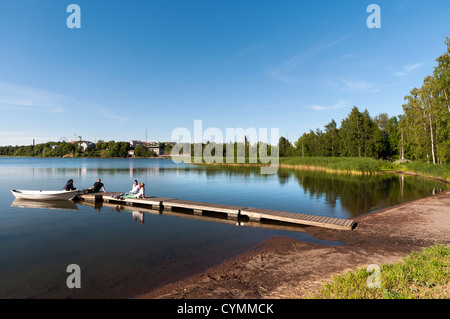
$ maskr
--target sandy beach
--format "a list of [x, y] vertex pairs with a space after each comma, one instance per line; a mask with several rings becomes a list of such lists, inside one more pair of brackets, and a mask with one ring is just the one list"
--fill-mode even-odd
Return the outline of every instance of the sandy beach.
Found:
[[436, 195], [405, 203], [356, 218], [357, 226], [353, 231], [341, 231], [309, 227], [305, 230], [316, 238], [339, 242], [343, 245], [328, 246], [301, 242], [288, 237], [274, 237], [262, 243], [245, 253], [188, 278], [135, 297], [153, 299], [226, 299], [230, 298], [245, 299], [249, 298], [258, 299], [284, 299], [303, 298], [308, 291], [312, 292], [335, 275], [349, 270], [366, 267], [371, 264], [383, 264], [396, 262], [413, 250], [417, 250], [437, 243], [450, 244], [450, 189]]

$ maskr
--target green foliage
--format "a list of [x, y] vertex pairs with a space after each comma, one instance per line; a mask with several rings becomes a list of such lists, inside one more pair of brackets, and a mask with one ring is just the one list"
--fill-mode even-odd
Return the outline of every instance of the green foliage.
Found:
[[295, 144], [296, 148], [295, 152], [297, 156], [308, 157], [334, 156], [353, 157], [369, 157], [392, 160], [405, 157], [414, 160], [426, 161], [433, 164], [450, 163], [450, 39], [446, 38], [447, 52], [437, 59], [438, 64], [432, 75], [425, 78], [422, 87], [412, 89], [409, 95], [405, 97], [406, 102], [403, 106], [404, 115], [396, 116], [390, 118], [385, 114], [379, 114], [373, 119], [367, 110], [361, 113], [355, 105], [348, 116], [342, 120], [340, 129], [336, 127], [334, 121], [325, 126], [325, 132], [318, 129], [302, 135]]
[[155, 156], [155, 154], [153, 150], [150, 150], [146, 147], [142, 145], [139, 145], [135, 147], [135, 151], [134, 153], [135, 157], [144, 157], [144, 158], [148, 157]]
[[438, 64], [435, 68], [433, 75], [427, 76], [424, 80], [422, 87], [412, 89], [409, 95], [405, 97], [406, 102], [403, 106], [405, 114], [400, 123], [400, 127], [404, 138], [405, 155], [410, 159], [426, 161], [432, 163], [450, 163], [450, 53], [450, 39], [446, 38], [447, 52], [437, 59]]
[[450, 297], [446, 287], [449, 283], [450, 275], [450, 248], [442, 245], [435, 245], [418, 252], [411, 252], [402, 262], [381, 266], [380, 271], [381, 288], [369, 288], [367, 284], [367, 280], [371, 274], [365, 269], [350, 272], [334, 277], [331, 283], [324, 285], [320, 291], [315, 294], [311, 294], [310, 297], [315, 298], [328, 299], [330, 298], [337, 299], [436, 299], [441, 298], [446, 299]]
[[344, 171], [348, 172], [371, 173], [380, 172], [382, 167], [383, 162], [372, 158], [346, 157], [292, 157], [288, 158], [284, 158], [280, 159], [280, 164], [284, 165], [301, 166], [321, 167], [326, 169]]
[[112, 141], [108, 142], [108, 148], [106, 153], [106, 157], [127, 157], [128, 153], [128, 150], [130, 150], [130, 144], [127, 142], [119, 142]]
[[438, 165], [434, 165], [421, 162], [413, 161], [415, 162], [409, 162], [405, 164], [406, 169], [426, 176], [438, 177], [443, 178], [449, 181], [450, 181], [450, 163]]
[[57, 142], [51, 142], [34, 145], [22, 146], [8, 146], [0, 147], [0, 156], [6, 156], [47, 157], [64, 157], [68, 156], [75, 157], [98, 157], [102, 156], [107, 157], [127, 157], [130, 147], [128, 142], [116, 142], [112, 141], [108, 142], [99, 141], [96, 145], [95, 149], [83, 152], [77, 143]]
[[279, 156], [282, 157], [292, 156], [293, 154], [294, 148], [292, 144], [291, 144], [289, 140], [282, 136], [283, 137], [280, 137], [278, 146], [279, 150]]
[[397, 117], [389, 117], [384, 113], [372, 118], [367, 110], [361, 113], [358, 108], [354, 106], [348, 117], [342, 120], [341, 126], [339, 129], [334, 120], [325, 126], [325, 132], [319, 129], [305, 133], [301, 136], [295, 144], [296, 148], [295, 155], [305, 157], [311, 156], [318, 157], [329, 156], [336, 157], [340, 156], [345, 157], [367, 157], [387, 159], [392, 159], [398, 155], [398, 137], [397, 130], [398, 122]]

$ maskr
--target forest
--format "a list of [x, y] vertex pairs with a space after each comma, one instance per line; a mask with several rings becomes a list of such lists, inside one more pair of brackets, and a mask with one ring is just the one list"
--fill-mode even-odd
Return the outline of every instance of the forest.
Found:
[[0, 147], [0, 156], [16, 156], [39, 157], [127, 157], [131, 145], [127, 142], [118, 142], [112, 141], [106, 142], [99, 140], [93, 148], [83, 151], [78, 142], [73, 143], [69, 142], [49, 142], [35, 145], [19, 146], [8, 146]]
[[340, 128], [333, 119], [322, 129], [311, 130], [303, 135], [292, 145], [286, 138], [281, 137], [279, 143], [280, 156], [313, 157], [369, 157], [377, 159], [394, 160], [413, 160], [435, 164], [450, 163], [450, 37], [445, 42], [448, 51], [436, 59], [437, 63], [433, 73], [425, 78], [421, 87], [412, 89], [404, 99], [403, 109], [404, 114], [390, 117], [384, 113], [372, 117], [367, 110], [361, 111], [358, 107], [354, 106], [348, 116], [340, 122]]

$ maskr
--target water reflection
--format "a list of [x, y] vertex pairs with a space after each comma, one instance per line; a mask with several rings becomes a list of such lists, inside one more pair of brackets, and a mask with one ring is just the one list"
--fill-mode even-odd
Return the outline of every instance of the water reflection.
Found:
[[[238, 167], [216, 166], [218, 167], [206, 166], [176, 167], [134, 167], [131, 163], [129, 168], [108, 168], [96, 167], [88, 168], [84, 167], [80, 168], [42, 168], [36, 169], [42, 175], [71, 174], [75, 176], [85, 176], [94, 174], [98, 174], [111, 176], [122, 175], [127, 172], [131, 180], [135, 175], [150, 174], [160, 175], [171, 174], [195, 174], [201, 176], [213, 177], [220, 176], [227, 176], [231, 177], [236, 176], [240, 176], [245, 178], [258, 175], [260, 177], [269, 177], [272, 175], [260, 175], [259, 168], [247, 167]], [[35, 168], [29, 168], [31, 172], [31, 176], [35, 177], [35, 172]]]
[[[149, 193], [162, 196], [213, 202], [226, 201], [222, 204], [252, 206], [344, 218], [352, 218], [387, 207], [438, 193], [448, 188], [445, 183], [434, 180], [394, 174], [381, 174], [366, 176], [327, 173], [322, 171], [279, 169], [276, 175], [261, 175], [259, 167], [176, 164], [169, 160], [94, 160], [87, 162], [81, 161], [74, 167], [48, 167], [30, 168], [33, 177], [37, 174], [36, 183], [41, 182], [43, 176], [63, 176], [78, 177], [79, 188], [85, 187], [95, 177], [106, 177], [108, 190], [121, 190], [129, 180], [137, 179], [150, 185]], [[304, 199], [323, 203], [320, 207], [313, 202], [308, 204]]]
[[138, 208], [117, 204], [102, 202], [95, 203], [91, 202], [82, 201], [78, 204], [85, 206], [91, 206], [99, 213], [103, 210], [109, 208], [109, 211], [120, 213], [124, 212], [130, 214], [130, 220], [141, 225], [144, 225], [146, 219], [145, 214], [154, 215], [161, 215], [182, 218], [182, 219], [202, 221], [232, 225], [239, 227], [245, 227], [265, 229], [271, 229], [292, 232], [299, 232], [303, 233], [305, 230], [305, 226], [267, 220], [256, 222], [250, 221], [246, 216], [239, 217], [238, 219], [228, 218], [227, 214], [215, 212], [208, 212], [204, 211], [203, 214], [194, 214], [192, 210], [186, 209], [180, 209], [174, 208], [170, 211], [164, 211], [157, 209], [141, 207]]
[[45, 209], [66, 210], [78, 210], [76, 203], [70, 200], [47, 201], [38, 201], [19, 199], [15, 199], [11, 204], [12, 207], [31, 208]]
[[133, 220], [135, 223], [138, 219], [140, 223], [140, 224], [144, 224], [144, 212], [139, 211], [137, 210], [133, 210], [132, 212]]
[[393, 174], [379, 174], [368, 177], [364, 176], [340, 174], [334, 174], [318, 171], [286, 170], [280, 169], [278, 173], [278, 177], [280, 185], [284, 185], [293, 177], [301, 187], [300, 188], [304, 195], [308, 195], [312, 199], [324, 199], [329, 206], [333, 209], [339, 204], [354, 217], [358, 216], [384, 208], [419, 198], [436, 194], [448, 188], [444, 182], [429, 179]]

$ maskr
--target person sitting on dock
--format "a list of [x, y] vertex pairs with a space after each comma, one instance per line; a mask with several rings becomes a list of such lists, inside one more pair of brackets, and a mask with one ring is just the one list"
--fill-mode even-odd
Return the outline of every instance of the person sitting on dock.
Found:
[[103, 189], [103, 192], [107, 193], [103, 183], [101, 183], [101, 179], [99, 178], [94, 184], [94, 185], [87, 190], [87, 193], [96, 193]]
[[132, 194], [126, 195], [122, 197], [121, 198], [121, 199], [134, 198], [145, 198], [145, 185], [142, 181], [139, 186], [139, 189], [137, 194]]
[[133, 183], [132, 188], [129, 192], [120, 194], [121, 195], [112, 196], [117, 199], [124, 196], [129, 195], [134, 195], [138, 194], [140, 186], [137, 180], [134, 180], [134, 185]]
[[73, 179], [69, 179], [65, 185], [64, 184], [63, 190], [68, 191], [76, 190], [76, 189], [73, 184]]

